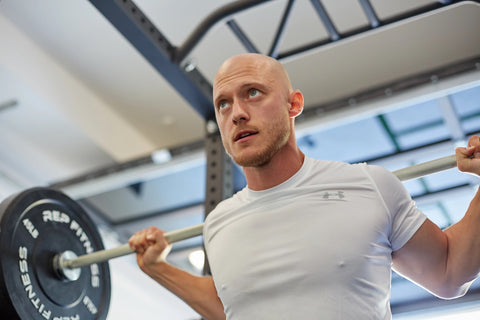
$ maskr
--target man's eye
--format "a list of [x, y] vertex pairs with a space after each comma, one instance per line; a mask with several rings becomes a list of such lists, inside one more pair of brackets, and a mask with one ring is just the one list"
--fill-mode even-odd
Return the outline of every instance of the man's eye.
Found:
[[253, 89], [255, 88], [251, 89], [250, 89], [248, 93], [249, 95], [249, 97], [255, 97], [259, 95], [260, 93], [261, 92], [257, 89]]
[[226, 108], [229, 107], [229, 103], [225, 101], [220, 101], [222, 102], [218, 103], [218, 109], [220, 109], [221, 110]]

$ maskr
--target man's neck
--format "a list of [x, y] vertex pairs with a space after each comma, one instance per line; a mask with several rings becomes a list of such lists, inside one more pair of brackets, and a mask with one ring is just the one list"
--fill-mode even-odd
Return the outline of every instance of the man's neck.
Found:
[[297, 147], [293, 150], [280, 150], [268, 163], [263, 166], [257, 167], [244, 167], [243, 169], [249, 189], [256, 191], [265, 190], [273, 187], [282, 183], [290, 178], [299, 171], [303, 164], [305, 156]]

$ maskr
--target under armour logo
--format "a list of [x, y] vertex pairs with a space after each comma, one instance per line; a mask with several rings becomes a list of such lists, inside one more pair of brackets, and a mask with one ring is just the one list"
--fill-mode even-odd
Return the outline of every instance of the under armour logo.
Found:
[[325, 200], [342, 200], [345, 198], [344, 191], [326, 191], [322, 193], [322, 198]]

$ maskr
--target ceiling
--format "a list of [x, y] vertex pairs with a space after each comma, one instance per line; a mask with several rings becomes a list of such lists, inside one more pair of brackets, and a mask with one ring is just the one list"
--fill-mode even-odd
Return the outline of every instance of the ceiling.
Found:
[[[452, 153], [454, 146], [480, 130], [480, 6], [478, 1], [374, 0], [325, 0], [321, 2], [328, 18], [313, 8], [317, 1], [268, 1], [223, 18], [198, 39], [198, 44], [182, 59], [168, 63], [164, 70], [135, 42], [122, 34], [90, 0], [61, 1], [0, 0], [0, 199], [25, 188], [41, 185], [57, 187], [79, 201], [107, 227], [117, 233], [123, 241], [133, 232], [153, 223], [169, 231], [203, 221], [203, 201], [205, 197], [205, 162], [204, 139], [211, 112], [202, 102], [209, 95], [198, 98], [187, 89], [199, 84], [189, 76], [197, 72], [210, 82], [223, 59], [247, 50], [233, 30], [236, 25], [260, 53], [276, 52], [290, 74], [293, 85], [302, 90], [306, 98], [306, 110], [298, 122], [298, 141], [304, 152], [312, 157], [352, 162], [365, 161], [382, 164], [390, 170]], [[208, 15], [233, 1], [135, 0], [137, 8], [174, 49], [181, 48]], [[459, 219], [450, 209], [467, 200], [477, 179], [448, 172], [405, 184], [438, 224], [445, 227]], [[240, 170], [236, 168], [235, 189], [244, 186]], [[275, 48], [275, 38], [285, 16], [284, 30]], [[183, 247], [197, 246], [202, 240], [191, 239]], [[368, 14], [369, 3], [376, 14]], [[451, 197], [450, 203], [437, 201]]]

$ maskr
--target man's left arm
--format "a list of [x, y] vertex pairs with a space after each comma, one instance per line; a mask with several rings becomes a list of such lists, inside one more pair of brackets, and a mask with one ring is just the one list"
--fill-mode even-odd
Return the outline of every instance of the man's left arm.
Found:
[[[393, 267], [396, 271], [440, 297], [445, 298], [453, 298], [458, 297], [466, 293], [470, 285], [480, 273], [480, 191], [479, 189], [471, 202], [464, 216], [460, 221], [443, 231], [431, 221], [427, 219], [410, 240], [401, 248], [393, 253]], [[467, 148], [456, 148], [457, 166], [460, 171], [480, 175], [480, 136], [474, 136], [469, 139]]]

